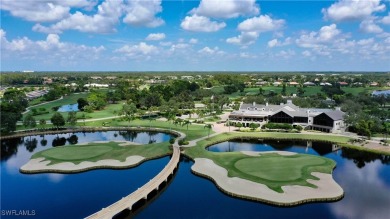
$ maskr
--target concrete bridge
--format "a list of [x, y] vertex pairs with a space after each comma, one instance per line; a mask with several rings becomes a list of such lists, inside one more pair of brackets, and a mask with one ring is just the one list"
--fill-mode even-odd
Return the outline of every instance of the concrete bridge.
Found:
[[160, 185], [168, 182], [168, 177], [172, 175], [177, 167], [180, 159], [180, 148], [174, 144], [173, 149], [173, 153], [171, 159], [161, 172], [152, 179], [147, 183], [132, 193], [109, 206], [85, 218], [88, 219], [107, 219], [112, 217], [126, 209], [132, 210], [132, 206], [143, 199], [148, 199], [148, 195], [154, 191], [159, 189]]

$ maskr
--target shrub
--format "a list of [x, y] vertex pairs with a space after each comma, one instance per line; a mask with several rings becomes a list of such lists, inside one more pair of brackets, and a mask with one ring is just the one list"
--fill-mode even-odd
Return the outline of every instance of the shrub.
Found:
[[303, 129], [303, 127], [298, 125], [294, 127], [296, 128], [295, 129], [299, 131], [302, 131]]
[[289, 130], [293, 129], [293, 126], [291, 124], [279, 123], [268, 123], [264, 125], [263, 124], [263, 128], [274, 129], [280, 129]]
[[60, 107], [61, 106], [55, 106], [51, 108], [52, 110], [56, 112]]
[[175, 140], [175, 138], [170, 138], [169, 142], [170, 144], [174, 144]]
[[190, 143], [184, 139], [180, 139], [178, 142], [179, 145], [187, 145]]

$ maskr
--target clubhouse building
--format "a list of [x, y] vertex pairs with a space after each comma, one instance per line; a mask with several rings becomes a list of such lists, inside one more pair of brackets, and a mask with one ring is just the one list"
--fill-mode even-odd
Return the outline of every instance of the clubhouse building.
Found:
[[241, 104], [239, 111], [233, 111], [229, 116], [229, 121], [234, 124], [240, 123], [245, 127], [249, 127], [250, 122], [262, 125], [269, 122], [276, 123], [286, 123], [291, 124], [294, 126], [299, 125], [306, 129], [315, 130], [331, 133], [340, 133], [345, 131], [345, 126], [343, 118], [345, 113], [340, 110], [340, 108], [332, 109], [306, 108], [301, 108], [293, 104], [291, 100], [287, 100], [287, 104], [274, 105], [270, 105], [267, 103], [264, 105], [259, 105], [255, 103], [251, 104]]

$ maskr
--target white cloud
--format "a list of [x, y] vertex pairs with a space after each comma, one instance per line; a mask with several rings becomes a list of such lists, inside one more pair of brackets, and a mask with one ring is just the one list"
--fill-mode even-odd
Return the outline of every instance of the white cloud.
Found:
[[275, 47], [278, 43], [278, 40], [277, 39], [273, 39], [273, 40], [268, 41], [268, 47], [273, 48], [271, 47]]
[[210, 48], [206, 46], [207, 47], [201, 48], [203, 49], [198, 50], [198, 53], [204, 55], [213, 55], [217, 54], [220, 55], [225, 53], [218, 48], [219, 47]]
[[275, 20], [270, 17], [267, 15], [260, 15], [260, 16], [247, 19], [242, 22], [238, 25], [238, 30], [240, 30], [241, 32], [240, 36], [228, 38], [226, 41], [228, 43], [244, 46], [245, 47], [252, 44], [256, 41], [260, 34], [264, 32], [275, 31], [283, 27], [285, 22], [285, 21], [281, 19], [279, 20]]
[[238, 30], [242, 31], [243, 32], [257, 32], [259, 33], [273, 31], [277, 30], [283, 27], [285, 23], [286, 22], [282, 19], [276, 19], [278, 20], [273, 19], [267, 15], [261, 15], [257, 17], [250, 18], [242, 22], [238, 25]]
[[16, 39], [8, 40], [6, 37], [6, 32], [0, 28], [1, 44], [1, 51], [4, 57], [18, 57], [18, 59], [42, 60], [45, 62], [49, 61], [49, 60], [57, 62], [69, 62], [67, 61], [77, 62], [81, 60], [91, 60], [96, 59], [101, 55], [99, 54], [106, 49], [102, 46], [97, 47], [93, 46], [80, 45], [66, 42], [62, 42], [57, 34], [49, 34], [45, 40], [34, 41], [26, 37]]
[[384, 11], [386, 7], [384, 4], [381, 4], [381, 0], [341, 0], [331, 5], [328, 9], [322, 9], [322, 13], [323, 13], [325, 18], [336, 21], [360, 20], [362, 20], [372, 15], [372, 13], [377, 12]]
[[223, 22], [219, 23], [215, 21], [212, 21], [207, 17], [195, 15], [191, 15], [193, 16], [186, 16], [184, 20], [181, 23], [181, 27], [186, 30], [190, 31], [201, 32], [215, 32], [225, 27], [227, 25]]
[[175, 51], [186, 49], [190, 47], [190, 45], [185, 43], [179, 43], [171, 45], [170, 49], [169, 50], [170, 53], [177, 52]]
[[69, 16], [69, 12], [71, 8], [81, 8], [88, 9], [92, 7], [97, 3], [93, 0], [81, 0], [77, 1], [67, 0], [47, 0], [31, 1], [9, 0], [2, 0], [0, 5], [0, 9], [8, 11], [14, 16], [30, 21], [39, 22], [50, 22], [57, 21], [66, 17]]
[[143, 42], [140, 43], [136, 45], [126, 45], [114, 51], [114, 52], [118, 53], [122, 53], [126, 55], [127, 57], [132, 58], [146, 58], [146, 59], [150, 58], [151, 55], [154, 55], [158, 53], [158, 48], [152, 45], [149, 45]]
[[363, 21], [362, 21], [360, 25], [360, 29], [362, 32], [369, 33], [382, 33], [383, 31], [383, 29], [376, 24], [375, 25], [374, 19], [367, 19]]
[[225, 0], [221, 1], [211, 0], [202, 0], [199, 5], [198, 8], [194, 8], [190, 13], [196, 14], [202, 16], [217, 18], [233, 18], [237, 17], [241, 15], [257, 15], [260, 11], [259, 6], [257, 5], [255, 0]]
[[198, 43], [198, 39], [192, 38], [189, 40], [189, 43], [193, 44], [197, 44]]
[[239, 36], [235, 37], [233, 37], [226, 39], [226, 42], [232, 44], [244, 46], [247, 46], [252, 44], [255, 43], [255, 42], [259, 36], [259, 33], [255, 32], [242, 32]]
[[158, 41], [161, 40], [165, 39], [165, 37], [166, 37], [164, 33], [153, 33], [149, 34], [146, 38], [146, 40]]
[[309, 33], [305, 33], [301, 35], [299, 39], [296, 40], [296, 42], [300, 47], [309, 48], [320, 47], [322, 43], [323, 44], [334, 42], [335, 39], [340, 35], [341, 31], [338, 29], [336, 24], [332, 24], [328, 26], [324, 26], [317, 32], [313, 31]]
[[60, 33], [65, 30], [77, 30], [82, 32], [103, 33], [116, 32], [115, 27], [118, 22], [120, 17], [122, 14], [122, 1], [112, 0], [105, 0], [102, 4], [98, 6], [98, 10], [96, 14], [92, 15], [86, 15], [81, 12], [77, 11], [73, 14], [66, 18], [48, 27], [43, 26], [40, 24], [35, 25], [32, 30], [46, 33]]
[[125, 16], [123, 22], [130, 25], [137, 26], [155, 27], [163, 25], [165, 23], [163, 19], [154, 16], [162, 11], [161, 0], [128, 0], [124, 6]]
[[[90, 15], [77, 10], [74, 13], [70, 14], [68, 9], [65, 16], [57, 18], [58, 22], [49, 26], [45, 26], [39, 23], [33, 26], [33, 30], [35, 31], [47, 33], [61, 33], [66, 30], [77, 30], [81, 32], [100, 33], [110, 33], [116, 31], [116, 25], [120, 22], [120, 18], [124, 15], [123, 22], [130, 25], [137, 26], [156, 27], [164, 24], [164, 21], [160, 18], [155, 17], [156, 14], [162, 11], [161, 0], [152, 0], [148, 1], [138, 0], [104, 0], [101, 4], [97, 6], [97, 13]], [[63, 2], [76, 2], [68, 0]]]
[[388, 15], [383, 17], [380, 21], [382, 23], [388, 25], [390, 25], [390, 13], [389, 11]]
[[311, 52], [307, 50], [306, 50], [302, 52], [302, 55], [306, 57], [310, 57], [311, 56]]

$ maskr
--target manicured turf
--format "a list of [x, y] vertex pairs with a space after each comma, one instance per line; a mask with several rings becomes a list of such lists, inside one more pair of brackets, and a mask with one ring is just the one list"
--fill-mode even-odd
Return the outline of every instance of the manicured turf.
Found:
[[41, 155], [50, 159], [62, 160], [66, 161], [79, 160], [85, 160], [100, 156], [112, 150], [113, 150], [113, 148], [109, 146], [99, 145], [93, 146], [91, 145], [87, 147], [83, 146], [81, 146], [59, 147], [54, 150], [47, 150], [42, 152]]
[[77, 145], [57, 147], [38, 152], [33, 155], [32, 158], [38, 158], [42, 157], [47, 160], [51, 161], [49, 165], [64, 162], [71, 162], [76, 164], [80, 163], [84, 161], [88, 161], [95, 162], [100, 160], [111, 159], [122, 161], [125, 161], [127, 157], [132, 156], [138, 155], [150, 159], [160, 157], [171, 153], [171, 150], [169, 148], [169, 142], [165, 142], [152, 144], [140, 145], [135, 145], [119, 146], [117, 142], [109, 142], [107, 143], [91, 143], [87, 145]]
[[254, 157], [250, 157], [239, 160], [234, 165], [238, 171], [248, 174], [252, 176], [261, 178], [267, 180], [280, 182], [285, 181], [293, 181], [298, 180], [303, 177], [304, 169], [309, 166], [315, 166], [327, 163], [323, 160], [313, 156], [303, 156], [299, 155], [293, 156], [284, 156], [277, 154], [264, 154], [260, 158]]
[[259, 157], [248, 156], [240, 152], [209, 152], [204, 148], [216, 143], [239, 138], [252, 138], [259, 139], [263, 138], [274, 139], [296, 139], [319, 140], [330, 140], [342, 143], [347, 143], [349, 138], [341, 136], [320, 135], [308, 134], [276, 133], [224, 133], [201, 141], [194, 147], [186, 148], [184, 153], [192, 158], [205, 158], [213, 160], [216, 164], [228, 170], [228, 177], [237, 177], [260, 183], [265, 185], [277, 192], [283, 192], [281, 187], [287, 185], [300, 185], [304, 186], [315, 187], [314, 185], [307, 182], [307, 179], [318, 179], [310, 174], [313, 172], [331, 173], [336, 163], [332, 160], [318, 156], [302, 154], [288, 156], [284, 156], [276, 154], [264, 154]]

